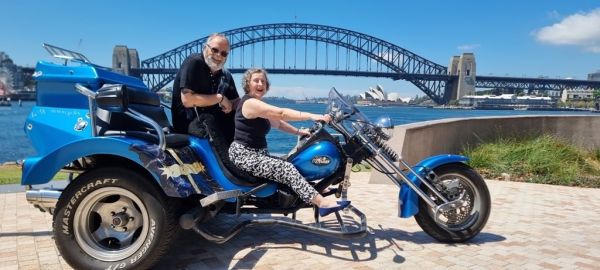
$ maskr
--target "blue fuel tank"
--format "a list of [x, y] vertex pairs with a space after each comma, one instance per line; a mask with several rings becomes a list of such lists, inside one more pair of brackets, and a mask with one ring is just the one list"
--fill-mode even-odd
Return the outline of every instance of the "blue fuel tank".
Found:
[[293, 157], [290, 161], [309, 182], [327, 177], [333, 174], [338, 168], [342, 162], [342, 156], [335, 144], [329, 141], [324, 140], [312, 143], [311, 145], [305, 148], [301, 149], [299, 153]]

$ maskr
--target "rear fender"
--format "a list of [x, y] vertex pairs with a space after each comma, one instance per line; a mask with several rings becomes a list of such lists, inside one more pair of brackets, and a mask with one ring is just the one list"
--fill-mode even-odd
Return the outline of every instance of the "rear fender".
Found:
[[[113, 136], [109, 137], [95, 137], [80, 139], [64, 145], [52, 151], [48, 154], [44, 156], [37, 156], [28, 158], [24, 160], [21, 185], [30, 185], [43, 184], [48, 182], [66, 165], [80, 158], [96, 155], [111, 155], [121, 157], [131, 161], [139, 165], [149, 173], [164, 191], [167, 196], [176, 197], [186, 197], [192, 194], [196, 193], [190, 183], [180, 177], [176, 177], [161, 175], [160, 168], [164, 168], [164, 152], [160, 151], [157, 146], [138, 139], [121, 136]], [[158, 160], [162, 164], [156, 164]]]
[[[443, 154], [429, 157], [421, 161], [413, 167], [413, 170], [423, 178], [426, 174], [440, 166], [455, 163], [466, 163], [470, 158], [460, 155]], [[405, 218], [411, 217], [418, 213], [419, 209], [418, 204], [420, 199], [417, 193], [411, 188], [407, 184], [403, 183], [399, 193], [399, 201], [400, 205], [399, 210], [399, 216]], [[409, 180], [417, 186], [422, 185], [418, 177], [411, 173], [408, 176]]]

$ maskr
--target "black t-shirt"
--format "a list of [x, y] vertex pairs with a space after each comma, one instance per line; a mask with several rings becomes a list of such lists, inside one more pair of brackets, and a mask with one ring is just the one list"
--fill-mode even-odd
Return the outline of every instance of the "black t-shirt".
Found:
[[[220, 93], [227, 97], [230, 101], [239, 97], [232, 75], [226, 70], [221, 70], [214, 73], [211, 72], [201, 53], [196, 53], [188, 56], [184, 61], [175, 78], [173, 86], [172, 111], [172, 117], [174, 130], [178, 133], [187, 133], [189, 124], [196, 116], [193, 108], [185, 108], [182, 103], [181, 98], [181, 90], [185, 88], [189, 89], [199, 94], [213, 94]], [[197, 108], [199, 113], [210, 113], [214, 115], [217, 125], [229, 144], [233, 141], [234, 131], [234, 110], [226, 115], [217, 104], [211, 106]]]
[[252, 148], [259, 149], [267, 148], [266, 134], [269, 132], [271, 127], [268, 119], [258, 117], [253, 119], [249, 119], [244, 117], [242, 113], [242, 109], [243, 105], [247, 100], [252, 98], [248, 95], [243, 96], [238, 105], [235, 116], [235, 135], [234, 140], [239, 143]]

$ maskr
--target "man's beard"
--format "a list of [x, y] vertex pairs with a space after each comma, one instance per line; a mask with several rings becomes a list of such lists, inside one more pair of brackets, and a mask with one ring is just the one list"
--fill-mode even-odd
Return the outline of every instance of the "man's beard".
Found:
[[211, 70], [212, 72], [217, 71], [222, 69], [225, 63], [225, 61], [224, 61], [220, 64], [215, 63], [210, 56], [205, 53], [204, 57], [206, 63]]

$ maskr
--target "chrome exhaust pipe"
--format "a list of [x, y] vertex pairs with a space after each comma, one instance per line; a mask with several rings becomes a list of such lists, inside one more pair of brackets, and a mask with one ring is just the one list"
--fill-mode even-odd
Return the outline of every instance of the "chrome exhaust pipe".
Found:
[[27, 201], [42, 212], [47, 212], [53, 214], [57, 202], [63, 190], [43, 189], [37, 190], [30, 190], [26, 191], [26, 197]]

